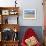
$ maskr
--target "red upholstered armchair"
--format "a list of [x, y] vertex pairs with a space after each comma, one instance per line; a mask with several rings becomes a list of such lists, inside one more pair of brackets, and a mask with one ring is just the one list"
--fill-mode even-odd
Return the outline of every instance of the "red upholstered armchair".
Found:
[[27, 31], [25, 33], [24, 37], [22, 39], [21, 45], [24, 46], [41, 46], [39, 42], [36, 37], [37, 37], [37, 36], [33, 29], [31, 28], [27, 29]]

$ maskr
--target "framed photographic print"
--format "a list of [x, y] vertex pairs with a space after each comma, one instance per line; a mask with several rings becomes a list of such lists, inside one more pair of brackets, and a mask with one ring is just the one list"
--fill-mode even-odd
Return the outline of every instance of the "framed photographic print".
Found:
[[36, 19], [36, 9], [24, 9], [23, 12], [23, 19]]
[[2, 15], [9, 15], [9, 10], [2, 10]]

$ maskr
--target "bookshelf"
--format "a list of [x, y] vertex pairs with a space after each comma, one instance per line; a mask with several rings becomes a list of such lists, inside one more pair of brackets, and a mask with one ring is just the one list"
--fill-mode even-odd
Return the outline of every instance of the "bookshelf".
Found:
[[[19, 14], [19, 7], [0, 7], [0, 31], [1, 33], [0, 32], [1, 36], [0, 40], [1, 38], [0, 42], [0, 46], [18, 46], [19, 39], [16, 40], [16, 38], [14, 38], [16, 33], [17, 38], [19, 37], [17, 36], [19, 31], [19, 26], [18, 22]], [[4, 40], [5, 38], [3, 39], [2, 35], [6, 36], [4, 34], [5, 31], [7, 35], [6, 37], [8, 36], [9, 37], [7, 33], [8, 31], [13, 33], [14, 35], [14, 36], [13, 38], [12, 33], [11, 35], [12, 37], [10, 37], [14, 39], [6, 40]], [[9, 17], [13, 17], [14, 18], [9, 18]], [[8, 37], [7, 39], [9, 39]], [[15, 20], [15, 18], [16, 18], [16, 19]], [[9, 21], [9, 19], [10, 19], [10, 20]], [[14, 23], [13, 24], [13, 22], [14, 22]], [[10, 36], [10, 33], [9, 34]]]

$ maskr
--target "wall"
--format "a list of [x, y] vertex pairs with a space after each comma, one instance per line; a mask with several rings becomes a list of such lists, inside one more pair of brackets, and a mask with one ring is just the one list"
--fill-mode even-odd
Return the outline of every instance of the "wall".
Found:
[[[20, 7], [20, 13], [19, 22], [20, 26], [43, 26], [43, 9], [42, 2], [44, 1], [40, 0], [23, 0], [25, 1], [21, 0], [22, 1], [19, 0], [17, 1], [18, 5], [16, 5]], [[36, 9], [36, 13], [37, 11], [36, 15], [36, 19], [34, 20], [24, 20], [23, 17], [23, 9], [28, 9], [26, 8], [35, 9]], [[6, 0], [0, 0], [0, 6], [4, 7], [5, 5], [5, 7], [9, 6], [7, 7], [11, 6], [15, 6], [15, 5], [14, 1], [16, 0], [12, 1], [14, 0], [8, 0], [10, 1]]]
[[10, 7], [14, 6], [15, 3], [13, 2], [16, 0], [0, 0], [0, 6], [2, 7], [6, 6], [4, 7], [7, 7], [12, 6]]
[[[43, 11], [42, 0], [27, 0], [29, 1], [25, 0], [23, 2], [25, 3], [20, 4], [24, 6], [22, 6], [24, 10], [25, 9], [30, 8], [28, 9], [32, 8], [30, 9], [36, 9], [36, 13], [37, 11], [36, 16], [36, 20], [24, 20], [22, 16], [22, 15], [21, 13], [20, 20], [20, 24], [23, 26], [43, 26]], [[22, 12], [22, 11], [21, 10], [21, 12]]]

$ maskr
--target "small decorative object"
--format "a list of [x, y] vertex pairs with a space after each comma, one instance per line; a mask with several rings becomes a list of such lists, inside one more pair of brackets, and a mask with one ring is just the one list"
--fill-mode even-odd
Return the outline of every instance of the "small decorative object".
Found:
[[15, 8], [17, 3], [16, 1], [18, 0], [15, 0]]
[[9, 18], [5, 19], [5, 24], [8, 24], [8, 19]]
[[36, 19], [36, 9], [24, 9], [23, 12], [23, 18], [26, 19]]
[[28, 46], [35, 46], [38, 42], [38, 40], [33, 36], [31, 37], [29, 37], [29, 38], [25, 40], [25, 42], [27, 45]]
[[14, 33], [14, 38], [13, 36], [15, 42], [16, 38], [16, 33]]
[[10, 13], [10, 15], [16, 15], [18, 13], [14, 10], [11, 10]]
[[14, 11], [13, 13], [11, 10], [10, 15], [14, 15]]
[[2, 33], [3, 33], [2, 36], [2, 40], [7, 41], [12, 39], [12, 30], [9, 28], [5, 28]]
[[0, 16], [2, 14], [2, 10], [0, 10]]
[[17, 29], [15, 27], [14, 32], [17, 32]]
[[10, 15], [12, 15], [14, 14], [14, 10], [10, 10], [9, 14], [10, 12]]
[[14, 41], [17, 40], [18, 40], [18, 32], [15, 32], [13, 37]]
[[2, 10], [2, 15], [9, 15], [9, 10]]

